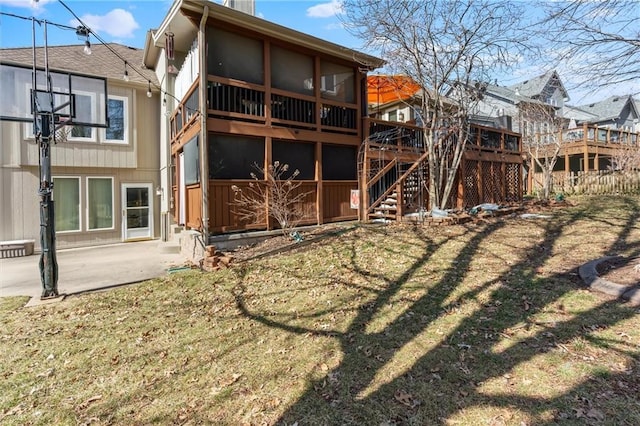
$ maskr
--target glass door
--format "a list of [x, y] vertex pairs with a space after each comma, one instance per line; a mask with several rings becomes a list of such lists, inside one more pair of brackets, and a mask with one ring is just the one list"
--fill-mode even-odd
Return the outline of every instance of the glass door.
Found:
[[153, 211], [152, 184], [122, 184], [123, 226], [123, 240], [128, 241], [142, 239], [149, 239], [153, 237]]

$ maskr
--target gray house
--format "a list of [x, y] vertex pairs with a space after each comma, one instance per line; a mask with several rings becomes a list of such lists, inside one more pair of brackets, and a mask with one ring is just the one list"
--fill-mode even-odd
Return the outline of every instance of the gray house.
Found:
[[562, 113], [564, 103], [569, 97], [556, 71], [550, 71], [542, 75], [526, 81], [509, 86], [500, 86], [496, 84], [487, 84], [483, 99], [479, 102], [471, 118], [473, 122], [487, 126], [502, 128], [521, 133], [525, 137], [530, 136], [536, 133], [545, 132], [550, 128], [550, 123], [539, 117], [533, 117], [532, 110], [541, 110], [548, 111], [542, 116], [553, 117]]
[[569, 119], [573, 119], [577, 125], [586, 124], [613, 129], [626, 130], [636, 132], [640, 132], [640, 109], [638, 104], [632, 96], [629, 95], [625, 96], [612, 96], [601, 101], [584, 105], [573, 107], [567, 107], [564, 116]]

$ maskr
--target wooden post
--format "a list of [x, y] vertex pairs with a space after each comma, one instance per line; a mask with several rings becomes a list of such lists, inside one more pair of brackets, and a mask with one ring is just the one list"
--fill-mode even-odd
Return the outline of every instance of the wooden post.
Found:
[[585, 142], [583, 149], [583, 163], [584, 161], [583, 170], [585, 172], [589, 171], [589, 159], [588, 146]]
[[[272, 164], [272, 138], [268, 136], [265, 139], [265, 155], [264, 170], [265, 172], [263, 178], [264, 184], [268, 186], [268, 177], [269, 169]], [[266, 191], [266, 195], [265, 204], [266, 224], [267, 230], [273, 229], [272, 222], [271, 223], [269, 204], [270, 200], [268, 191]]]
[[484, 160], [480, 159], [477, 162], [477, 166], [476, 170], [478, 186], [479, 203], [483, 203], [485, 201], [484, 199], [483, 178], [483, 172], [482, 174], [483, 166], [483, 161]]
[[263, 51], [264, 87], [265, 87], [264, 100], [265, 104], [264, 108], [265, 112], [265, 126], [270, 127], [272, 118], [271, 109], [272, 111], [271, 96], [271, 70], [270, 63], [271, 59], [270, 54], [270, 43], [268, 39], [263, 42], [264, 46]]
[[323, 181], [322, 166], [323, 162], [322, 153], [322, 143], [318, 141], [315, 145], [315, 165], [316, 195], [316, 216], [317, 224], [323, 224]]

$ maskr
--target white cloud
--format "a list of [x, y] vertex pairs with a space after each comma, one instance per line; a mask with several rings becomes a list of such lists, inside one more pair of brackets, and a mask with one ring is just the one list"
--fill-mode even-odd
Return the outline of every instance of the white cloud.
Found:
[[[131, 13], [122, 9], [116, 8], [104, 15], [84, 14], [80, 19], [93, 31], [100, 33], [105, 33], [113, 37], [128, 38], [134, 37], [134, 31], [140, 27]], [[74, 25], [78, 25], [77, 21], [73, 20], [70, 24]]]
[[334, 16], [343, 13], [343, 6], [341, 0], [332, 0], [331, 2], [318, 4], [307, 9], [307, 16], [315, 18], [326, 18]]

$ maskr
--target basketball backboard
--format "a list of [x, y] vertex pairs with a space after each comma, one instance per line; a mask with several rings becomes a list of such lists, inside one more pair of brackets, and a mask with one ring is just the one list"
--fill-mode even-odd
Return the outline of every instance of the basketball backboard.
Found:
[[47, 88], [45, 71], [39, 67], [36, 71], [36, 88], [33, 87], [32, 68], [22, 65], [0, 62], [0, 90], [2, 97], [0, 104], [0, 120], [32, 122], [34, 112], [43, 113], [53, 112], [57, 122], [64, 121], [68, 124], [93, 127], [108, 127], [107, 104], [107, 84], [105, 78], [91, 76], [56, 70], [50, 70], [51, 92]]

